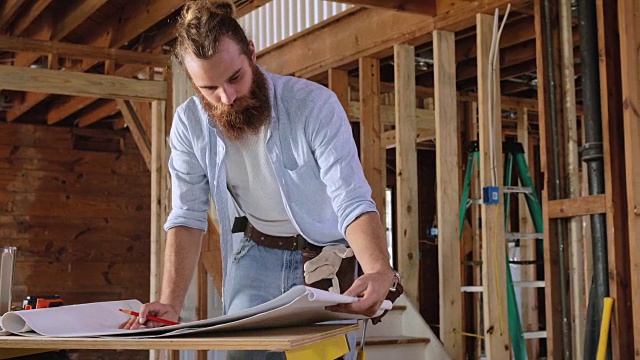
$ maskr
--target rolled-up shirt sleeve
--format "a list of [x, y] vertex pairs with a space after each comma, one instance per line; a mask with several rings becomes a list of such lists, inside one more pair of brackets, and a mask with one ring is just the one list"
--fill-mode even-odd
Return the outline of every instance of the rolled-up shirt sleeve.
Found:
[[164, 226], [165, 231], [177, 226], [184, 226], [207, 231], [207, 213], [209, 209], [209, 187], [207, 174], [194, 152], [193, 145], [182, 110], [178, 109], [175, 116], [170, 134], [170, 141], [171, 153], [168, 165], [171, 176], [172, 202], [172, 209]]
[[353, 137], [352, 131], [345, 113], [340, 103], [334, 93], [327, 91], [324, 95], [326, 101], [318, 101], [318, 105], [307, 117], [306, 129], [307, 137], [312, 146], [315, 157], [320, 169], [320, 177], [327, 187], [327, 191], [339, 220], [339, 231], [346, 237], [346, 229], [357, 217], [367, 212], [377, 212], [376, 206], [371, 197], [371, 189], [364, 175]]

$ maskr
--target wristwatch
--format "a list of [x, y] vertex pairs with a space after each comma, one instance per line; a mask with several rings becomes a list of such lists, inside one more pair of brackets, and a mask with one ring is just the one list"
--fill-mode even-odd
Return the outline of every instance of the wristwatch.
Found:
[[397, 290], [398, 285], [400, 282], [400, 276], [398, 272], [396, 271], [394, 271], [392, 283], [390, 288], [389, 291], [394, 292]]

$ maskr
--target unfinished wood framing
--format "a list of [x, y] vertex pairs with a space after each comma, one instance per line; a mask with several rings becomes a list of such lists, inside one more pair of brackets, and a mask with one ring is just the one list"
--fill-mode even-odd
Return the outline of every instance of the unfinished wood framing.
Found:
[[415, 305], [419, 304], [419, 234], [417, 168], [415, 107], [416, 109], [415, 92], [415, 51], [412, 46], [404, 44], [394, 45], [395, 76], [396, 138], [397, 142], [396, 151], [396, 173], [397, 201], [396, 209], [398, 268], [403, 277], [405, 293], [408, 299]]
[[3, 88], [22, 91], [107, 98], [118, 98], [149, 101], [156, 100], [164, 100], [166, 96], [166, 83], [162, 81], [149, 81], [129, 79], [117, 76], [101, 75], [85, 73], [63, 72], [54, 70], [31, 68], [24, 68], [12, 66], [0, 65], [0, 76]]
[[[630, 279], [630, 268], [629, 245], [626, 199], [626, 183], [619, 184], [615, 179], [622, 179], [627, 171], [621, 158], [625, 157], [625, 148], [621, 140], [625, 135], [624, 125], [620, 120], [623, 116], [623, 103], [620, 66], [620, 47], [618, 29], [618, 15], [616, 9], [608, 2], [600, 0], [596, 2], [598, 37], [599, 68], [600, 84], [600, 98], [602, 121], [602, 133], [604, 172], [605, 188], [606, 228], [608, 265], [607, 274], [609, 281], [609, 296], [615, 299], [611, 320], [611, 352], [614, 359], [633, 359], [633, 334], [629, 331], [633, 326], [630, 315], [632, 298], [629, 287]], [[637, 76], [637, 70], [624, 74], [624, 77]], [[629, 28], [623, 32], [630, 32]]]
[[[523, 332], [532, 332], [539, 331], [537, 289], [533, 288], [521, 288], [521, 310], [522, 328]], [[525, 156], [528, 160], [529, 167], [531, 168], [533, 164], [533, 156], [530, 145], [530, 135], [528, 130], [529, 126], [527, 108], [522, 107], [517, 109], [517, 127], [518, 131], [517, 138], [518, 141], [526, 152]], [[535, 233], [535, 227], [527, 204], [524, 198], [518, 198], [519, 227], [518, 231], [521, 233]], [[536, 259], [536, 240], [526, 240], [520, 242], [519, 250], [520, 260], [529, 261]], [[533, 265], [525, 265], [520, 268], [520, 281], [537, 281], [536, 267]], [[532, 359], [537, 359], [539, 352], [539, 339], [529, 339], [526, 344], [528, 356]]]
[[349, 91], [348, 72], [344, 70], [336, 69], [330, 69], [328, 73], [328, 86], [336, 95], [342, 106], [345, 111], [347, 111], [349, 107]]
[[[553, 132], [557, 132], [559, 146], [566, 145], [562, 136], [564, 132], [562, 127], [553, 127], [553, 117], [557, 123], [561, 123], [556, 119], [562, 119], [561, 81], [558, 28], [553, 24], [548, 24], [544, 19], [544, 12], [548, 11], [557, 18], [557, 8], [555, 3], [551, 3], [552, 9], [544, 9], [542, 0], [534, 0], [536, 38], [538, 93], [538, 112], [540, 132], [540, 152], [541, 170], [544, 174], [541, 197], [543, 215], [545, 300], [547, 343], [547, 352], [550, 359], [563, 359], [563, 353], [571, 351], [570, 344], [563, 344], [561, 286], [560, 280], [562, 276], [560, 269], [560, 240], [558, 234], [558, 220], [550, 221], [548, 204], [552, 200], [560, 199], [561, 187], [554, 181], [556, 173], [553, 164], [553, 145], [551, 140]], [[554, 97], [550, 96], [551, 92], [555, 93], [555, 103], [550, 103]], [[553, 105], [557, 111], [551, 111]], [[558, 153], [562, 154], [562, 149], [558, 149]], [[552, 39], [550, 45], [547, 38]]]
[[[576, 113], [574, 57], [573, 48], [572, 13], [570, 0], [559, 0], [559, 12], [562, 70], [564, 109], [564, 122], [567, 129], [567, 137], [568, 141], [566, 156], [567, 170], [568, 198], [580, 198], [580, 160], [578, 159], [579, 143]], [[584, 251], [583, 246], [582, 221], [581, 217], [572, 217], [568, 222], [569, 270], [571, 277], [570, 285], [571, 301], [571, 318], [573, 335], [572, 340], [572, 355], [578, 359], [584, 359], [584, 346], [583, 341], [585, 332], [588, 291], [584, 286], [584, 277], [582, 256]]]
[[115, 61], [120, 64], [133, 64], [163, 67], [167, 65], [169, 61], [169, 55], [114, 49], [109, 49], [97, 46], [73, 44], [64, 42], [49, 41], [45, 41], [27, 38], [19, 38], [12, 36], [8, 36], [0, 35], [0, 48], [6, 51], [44, 53], [50, 55], [83, 59], [85, 58], [101, 60], [110, 60]]
[[151, 158], [151, 232], [150, 241], [151, 247], [150, 252], [151, 256], [150, 289], [150, 301], [159, 300], [161, 287], [163, 263], [164, 243], [166, 236], [163, 226], [167, 213], [166, 208], [167, 200], [165, 196], [167, 185], [166, 169], [167, 157], [165, 153], [165, 101], [153, 101], [152, 106]]
[[[635, 359], [640, 359], [640, 303], [637, 299], [640, 293], [640, 111], [640, 80], [638, 50], [640, 46], [640, 2], [633, 0], [618, 0], [618, 15], [620, 39], [620, 60], [622, 76], [621, 80], [625, 154], [627, 202], [627, 220], [629, 235], [629, 240], [630, 267], [632, 295], [633, 320], [634, 352]], [[629, 328], [622, 331], [630, 332]]]
[[[504, 224], [504, 203], [502, 199], [502, 191], [500, 191], [498, 203], [491, 205], [481, 204], [482, 224], [482, 274], [485, 350], [487, 358], [494, 359], [510, 359], [511, 350], [507, 310], [506, 267], [506, 246]], [[489, 186], [501, 186], [502, 176], [502, 134], [499, 95], [494, 98], [491, 96], [493, 85], [497, 88], [495, 94], [500, 94], [499, 88], [500, 83], [493, 79], [499, 79], [498, 66], [495, 74], [490, 74], [490, 51], [494, 16], [477, 13], [478, 85], [480, 172], [480, 184], [482, 188]], [[491, 150], [495, 155], [495, 163], [492, 163]], [[490, 125], [491, 120], [495, 123]]]
[[439, 241], [438, 252], [440, 303], [440, 338], [448, 354], [454, 359], [463, 359], [462, 323], [461, 270], [459, 261], [461, 248], [460, 239], [459, 219], [451, 214], [456, 214], [460, 207], [460, 194], [459, 177], [460, 171], [458, 141], [458, 126], [456, 92], [455, 33], [437, 30], [433, 32], [434, 57], [436, 137], [436, 166], [438, 237]]
[[361, 107], [360, 112], [360, 151], [362, 164], [365, 176], [371, 186], [372, 192], [372, 197], [375, 202], [381, 219], [384, 224], [385, 214], [386, 166], [386, 149], [381, 145], [383, 128], [380, 112], [380, 63], [378, 59], [366, 58], [361, 58], [359, 62], [360, 76], [360, 93], [359, 95]]
[[139, 117], [130, 101], [126, 100], [117, 99], [117, 105], [122, 114], [125, 121], [130, 130], [131, 134], [139, 149], [149, 169], [151, 169], [151, 141], [141, 122]]

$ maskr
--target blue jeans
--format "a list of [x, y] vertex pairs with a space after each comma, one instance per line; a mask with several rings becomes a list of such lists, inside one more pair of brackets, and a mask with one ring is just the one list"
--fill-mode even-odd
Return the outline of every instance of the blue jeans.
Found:
[[[234, 252], [233, 257], [228, 263], [227, 275], [223, 291], [223, 299], [225, 314], [231, 314], [264, 303], [281, 295], [296, 285], [304, 284], [302, 265], [302, 256], [300, 251], [288, 251], [268, 248], [258, 245], [249, 239], [245, 237]], [[227, 360], [250, 360], [285, 359], [284, 354], [264, 351], [227, 351]], [[349, 335], [350, 348], [355, 349], [355, 333]], [[348, 360], [354, 351], [344, 358]]]

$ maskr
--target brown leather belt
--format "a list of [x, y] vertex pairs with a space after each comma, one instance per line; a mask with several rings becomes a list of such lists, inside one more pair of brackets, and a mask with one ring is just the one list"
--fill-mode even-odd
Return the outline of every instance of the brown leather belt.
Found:
[[321, 247], [310, 243], [301, 235], [289, 236], [286, 237], [269, 235], [261, 232], [252, 225], [248, 223], [244, 232], [245, 236], [257, 244], [264, 247], [282, 250], [292, 251], [301, 250], [308, 250], [320, 252], [322, 248]]

